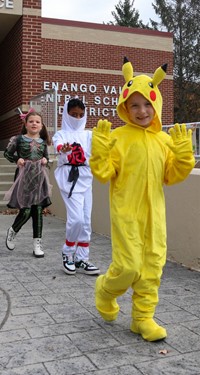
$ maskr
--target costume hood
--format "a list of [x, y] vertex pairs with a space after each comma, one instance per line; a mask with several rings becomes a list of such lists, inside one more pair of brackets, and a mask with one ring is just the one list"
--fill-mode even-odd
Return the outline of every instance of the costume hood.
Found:
[[125, 81], [126, 82], [122, 89], [117, 107], [117, 111], [120, 118], [126, 123], [130, 123], [130, 119], [129, 119], [125, 105], [126, 100], [135, 92], [138, 92], [144, 96], [152, 105], [155, 111], [154, 119], [151, 125], [155, 131], [160, 131], [162, 127], [161, 114], [162, 116], [162, 97], [160, 92], [158, 86], [166, 76], [167, 64], [163, 65], [157, 69], [154, 73], [152, 78], [146, 75], [139, 75], [134, 77], [134, 73], [132, 65], [125, 56], [122, 71]]
[[68, 100], [64, 105], [62, 119], [61, 130], [66, 131], [80, 131], [85, 129], [87, 118], [87, 114], [86, 109], [85, 107], [85, 112], [83, 117], [80, 119], [75, 118], [69, 115], [68, 112]]

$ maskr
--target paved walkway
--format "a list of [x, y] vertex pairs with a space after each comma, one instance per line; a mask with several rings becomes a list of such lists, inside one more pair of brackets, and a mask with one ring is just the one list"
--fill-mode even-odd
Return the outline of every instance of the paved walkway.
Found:
[[[189, 270], [175, 264], [168, 262], [166, 266], [160, 290], [160, 302], [157, 309], [156, 320], [168, 328], [168, 337], [165, 341], [154, 343], [145, 342], [141, 337], [130, 332], [131, 290], [118, 300], [121, 310], [117, 321], [113, 323], [107, 323], [102, 320], [95, 309], [93, 292], [96, 277], [79, 274], [68, 276], [62, 271], [60, 249], [63, 241], [65, 230], [65, 222], [49, 215], [44, 218], [44, 237], [45, 259], [37, 259], [32, 256], [31, 222], [27, 223], [18, 235], [16, 249], [12, 252], [5, 248], [5, 237], [7, 229], [13, 222], [14, 215], [0, 215], [0, 352], [0, 375], [7, 375], [146, 375], [200, 375], [200, 273]], [[111, 258], [111, 247], [109, 238], [93, 233], [91, 247], [91, 260], [99, 266], [102, 272], [106, 270]]]

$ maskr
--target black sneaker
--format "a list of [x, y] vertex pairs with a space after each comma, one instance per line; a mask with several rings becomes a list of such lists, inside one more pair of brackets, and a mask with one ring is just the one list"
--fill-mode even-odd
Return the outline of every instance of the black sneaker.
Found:
[[76, 271], [89, 275], [98, 275], [100, 274], [100, 270], [95, 266], [91, 263], [90, 263], [87, 261], [82, 260], [78, 262], [75, 262]]
[[64, 272], [70, 275], [75, 274], [76, 272], [75, 266], [74, 257], [73, 255], [68, 255], [68, 256], [64, 254], [62, 254], [63, 262], [63, 264]]

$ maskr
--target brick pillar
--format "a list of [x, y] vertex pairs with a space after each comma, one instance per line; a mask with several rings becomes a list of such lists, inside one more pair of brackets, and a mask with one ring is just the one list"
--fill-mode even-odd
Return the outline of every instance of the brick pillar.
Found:
[[41, 35], [41, 25], [42, 21], [41, 16], [41, 0], [23, 0], [23, 25], [22, 48], [22, 97], [23, 109], [27, 109], [23, 106], [29, 104], [30, 98], [38, 94], [42, 91], [41, 78], [41, 48], [42, 44]]

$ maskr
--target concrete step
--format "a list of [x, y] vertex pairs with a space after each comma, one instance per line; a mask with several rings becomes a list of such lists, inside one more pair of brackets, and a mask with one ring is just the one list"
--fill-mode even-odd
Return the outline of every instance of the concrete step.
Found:
[[0, 191], [7, 191], [12, 185], [13, 181], [4, 181], [0, 182]]
[[16, 164], [14, 163], [10, 163], [4, 156], [4, 151], [0, 151], [0, 212], [8, 211], [11, 212], [14, 210], [8, 209], [7, 204], [8, 202], [3, 200], [5, 193], [9, 190], [12, 185], [14, 181], [14, 176], [16, 168]]
[[[6, 190], [0, 190], [0, 197], [3, 195], [4, 196], [6, 192]], [[1, 201], [1, 197], [0, 199]]]
[[7, 172], [12, 173], [14, 174], [16, 169], [16, 165], [14, 165], [10, 163], [11, 164], [6, 165], [8, 164], [1, 164], [0, 167], [0, 172], [2, 173], [6, 172], [7, 174]]
[[[0, 165], [5, 164], [7, 164], [5, 165], [12, 164], [5, 158], [0, 157]], [[13, 163], [12, 163], [13, 165], [15, 164]]]
[[1, 158], [0, 156], [0, 167], [2, 165], [6, 165], [15, 166], [16, 168], [16, 163], [14, 162], [11, 163], [10, 161], [5, 158]]
[[11, 163], [3, 156], [4, 151], [0, 151], [0, 210], [1, 212], [7, 210], [8, 210], [7, 204], [8, 202], [3, 200], [5, 193], [6, 192], [7, 192], [12, 185], [14, 181], [14, 176], [16, 168], [16, 164], [15, 163]]
[[[0, 180], [1, 182], [6, 181], [8, 181], [13, 182], [14, 180], [14, 173], [12, 172], [7, 172], [1, 173], [0, 171]], [[0, 170], [1, 172], [1, 167]]]
[[1, 191], [0, 189], [0, 201], [1, 201], [5, 200], [3, 199], [5, 195], [6, 191]]

